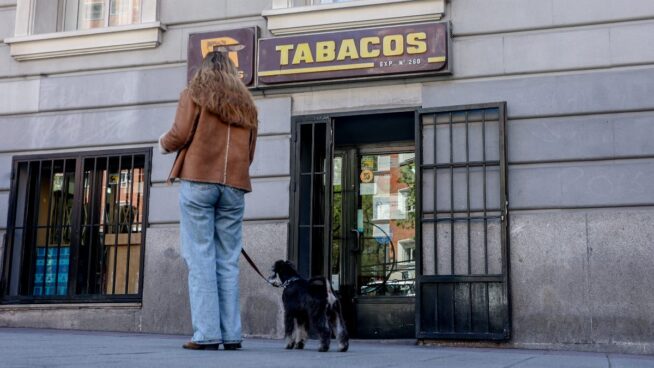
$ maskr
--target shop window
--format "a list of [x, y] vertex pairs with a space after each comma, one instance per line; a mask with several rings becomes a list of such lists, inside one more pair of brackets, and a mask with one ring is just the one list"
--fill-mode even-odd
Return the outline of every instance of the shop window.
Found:
[[150, 149], [36, 157], [25, 156], [14, 158], [7, 244], [5, 251], [1, 288], [4, 302], [77, 301], [139, 301], [142, 294], [142, 276], [149, 175]]
[[157, 15], [158, 0], [17, 0], [15, 36], [4, 40], [11, 48], [11, 55], [18, 60], [25, 60], [113, 51], [155, 47], [159, 45], [164, 27], [158, 22]]

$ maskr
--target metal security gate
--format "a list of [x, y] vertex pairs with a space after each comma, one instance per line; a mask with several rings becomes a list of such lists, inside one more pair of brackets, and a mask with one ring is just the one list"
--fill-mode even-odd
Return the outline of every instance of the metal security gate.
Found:
[[506, 162], [505, 137], [505, 103], [420, 110], [416, 116], [416, 137], [418, 170], [416, 180], [418, 184], [417, 212], [419, 216], [417, 223], [417, 244], [422, 244], [418, 258], [419, 275], [417, 287], [416, 322], [418, 339], [456, 339], [505, 340], [510, 338], [510, 319], [508, 274]]
[[332, 126], [331, 119], [326, 116], [313, 116], [296, 118], [292, 127], [292, 149], [293, 157], [291, 170], [293, 174], [291, 185], [291, 240], [289, 252], [290, 259], [296, 260], [299, 273], [306, 277], [326, 274], [329, 267], [329, 247], [331, 236], [330, 224], [331, 208], [331, 169], [332, 143]]

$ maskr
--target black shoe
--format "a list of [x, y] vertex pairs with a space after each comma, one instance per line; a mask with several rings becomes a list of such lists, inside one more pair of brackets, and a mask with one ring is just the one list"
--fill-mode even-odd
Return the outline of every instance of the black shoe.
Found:
[[241, 349], [242, 347], [241, 343], [225, 343], [223, 344], [224, 350], [234, 350]]
[[219, 345], [218, 343], [212, 344], [198, 344], [194, 342], [190, 341], [182, 345], [183, 349], [198, 350], [218, 350]]

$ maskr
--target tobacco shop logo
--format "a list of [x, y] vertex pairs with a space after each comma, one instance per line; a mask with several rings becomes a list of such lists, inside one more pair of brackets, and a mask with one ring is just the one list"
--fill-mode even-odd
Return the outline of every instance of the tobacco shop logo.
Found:
[[189, 81], [200, 66], [203, 58], [211, 51], [217, 51], [226, 52], [239, 71], [239, 75], [246, 85], [253, 85], [254, 68], [255, 42], [257, 32], [256, 28], [244, 28], [240, 29], [191, 34], [189, 37], [187, 77]]

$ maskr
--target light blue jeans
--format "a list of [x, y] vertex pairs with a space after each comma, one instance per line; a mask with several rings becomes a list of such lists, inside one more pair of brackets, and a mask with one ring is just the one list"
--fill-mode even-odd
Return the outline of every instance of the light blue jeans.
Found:
[[192, 322], [194, 333], [192, 341], [198, 343], [237, 343], [242, 341], [239, 295], [239, 255], [242, 248], [242, 223], [244, 207], [244, 191], [220, 184], [186, 181], [182, 181], [180, 192], [181, 218], [180, 222], [181, 244], [181, 251], [188, 268], [188, 283]]

